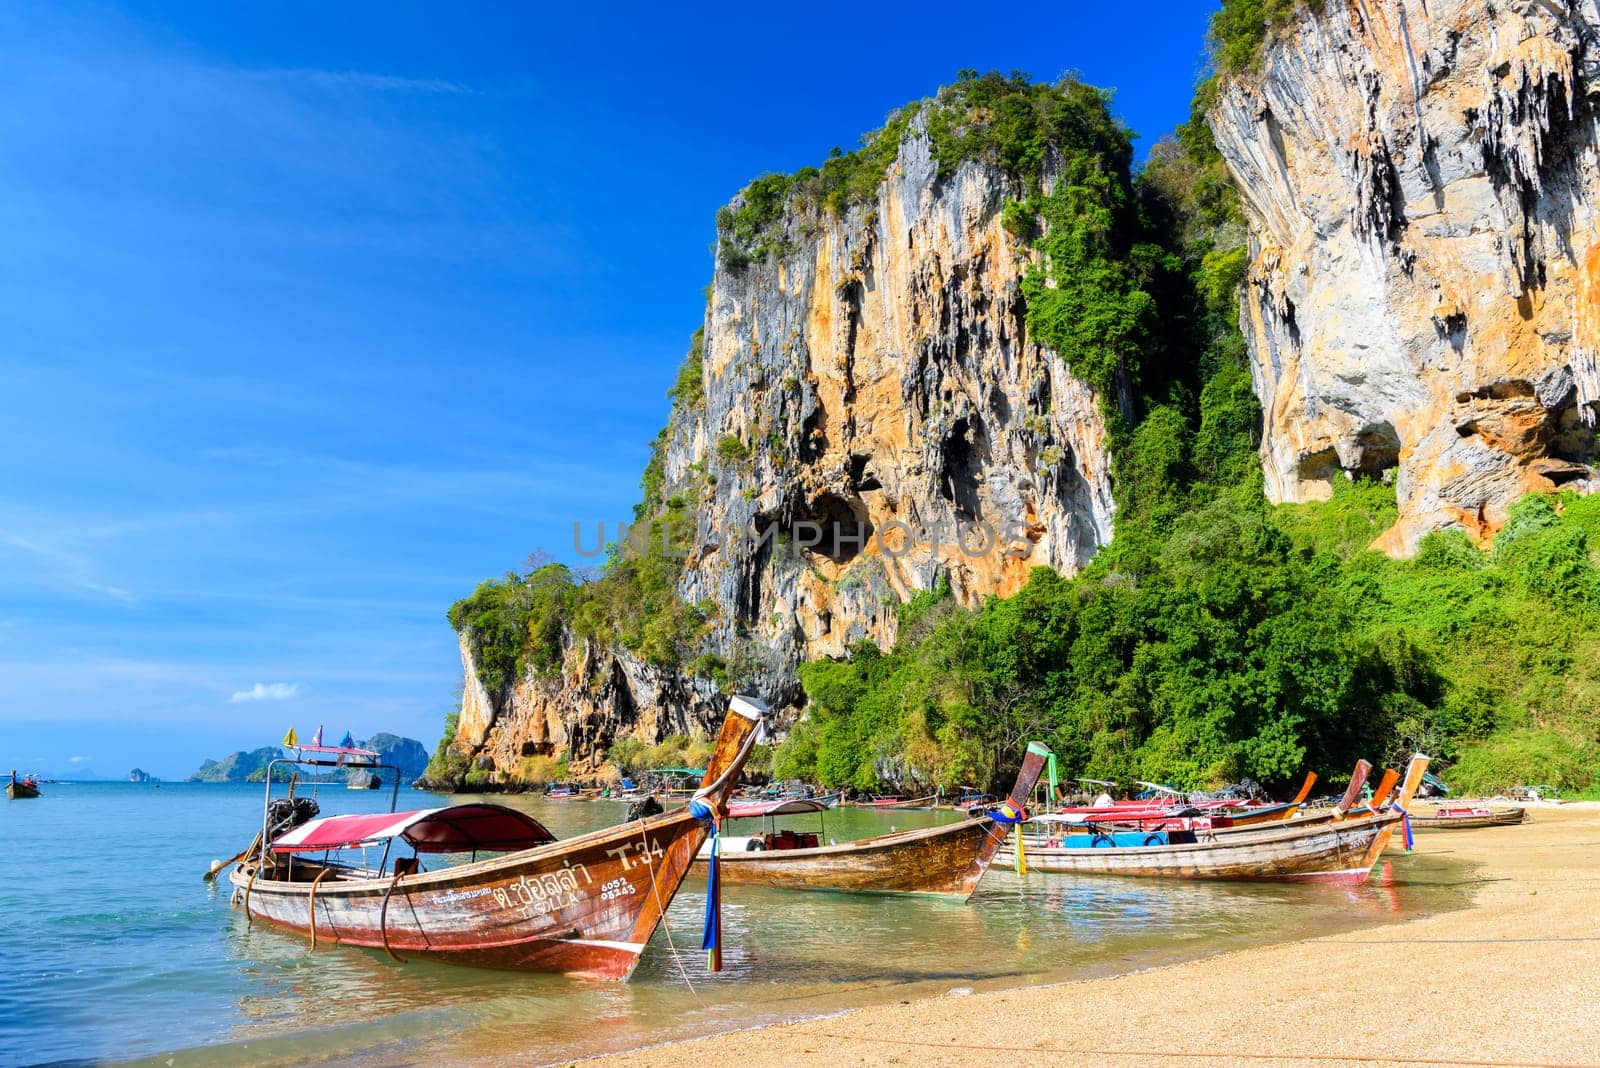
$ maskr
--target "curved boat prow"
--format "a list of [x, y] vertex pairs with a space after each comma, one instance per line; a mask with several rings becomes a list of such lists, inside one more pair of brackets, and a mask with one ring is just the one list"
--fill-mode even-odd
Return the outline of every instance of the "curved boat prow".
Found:
[[[1027, 802], [1045, 767], [1052, 754], [1049, 748], [1042, 743], [1035, 741], [1029, 743], [1012, 790], [1006, 801], [1014, 812], [1025, 812]], [[973, 892], [990, 865], [999, 848], [1009, 835], [1012, 824], [1001, 822], [990, 816], [985, 816], [990, 822], [987, 835], [963, 880], [967, 898]]]
[[1370, 775], [1373, 766], [1366, 759], [1360, 759], [1357, 763], [1345, 793], [1336, 807], [1336, 811], [1339, 816], [1347, 815], [1360, 798], [1362, 789]]
[[754, 745], [769, 709], [761, 700], [749, 696], [735, 695], [730, 699], [729, 714], [725, 717], [702, 783], [695, 796], [713, 804], [719, 813], [725, 814], [727, 801], [735, 789], [746, 759]]
[[1406, 811], [1421, 783], [1431, 759], [1428, 755], [1417, 753], [1411, 757], [1406, 774], [1391, 805], [1377, 817], [1388, 821], [1374, 841], [1367, 855], [1367, 865], [1369, 870], [1387, 846], [1395, 831], [1407, 816]]
[[1300, 789], [1292, 799], [1291, 804], [1297, 807], [1304, 803], [1318, 779], [1317, 774], [1313, 771], [1308, 771]]
[[1421, 784], [1425, 773], [1431, 761], [1430, 757], [1424, 754], [1418, 753], [1412, 756], [1398, 797], [1393, 804], [1402, 809], [1409, 806]]
[[1386, 769], [1373, 793], [1368, 808], [1375, 814], [1383, 810], [1392, 800], [1395, 788], [1400, 779], [1399, 773], [1393, 769]]

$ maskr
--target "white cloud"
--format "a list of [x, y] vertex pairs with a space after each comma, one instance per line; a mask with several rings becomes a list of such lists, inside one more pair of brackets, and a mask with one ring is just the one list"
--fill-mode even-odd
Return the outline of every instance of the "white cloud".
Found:
[[477, 92], [472, 87], [443, 79], [408, 77], [361, 71], [287, 68], [247, 71], [241, 72], [248, 76], [304, 84], [327, 89], [351, 89], [378, 92], [406, 92], [428, 94], [471, 94]]
[[75, 764], [86, 763], [93, 760], [94, 758], [90, 756], [72, 756], [68, 759], [70, 763]]
[[236, 692], [230, 698], [231, 703], [268, 700], [288, 700], [299, 696], [301, 689], [298, 683], [256, 683], [248, 690]]

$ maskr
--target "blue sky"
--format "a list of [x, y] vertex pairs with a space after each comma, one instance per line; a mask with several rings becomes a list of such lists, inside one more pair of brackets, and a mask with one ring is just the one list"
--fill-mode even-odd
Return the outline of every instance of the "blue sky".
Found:
[[285, 728], [403, 732], [431, 744], [459, 686], [459, 662], [443, 612], [451, 601], [540, 548], [570, 559], [573, 523], [627, 518], [650, 440], [667, 414], [664, 393], [702, 312], [715, 210], [753, 175], [815, 163], [966, 67], [1026, 70], [1043, 79], [1069, 71], [1117, 90], [1117, 110], [1147, 144], [1185, 118], [1211, 2], [1142, 9], [1094, 3], [864, 7], [460, 4], [0, 5], [0, 643], [0, 765], [120, 776], [133, 766], [179, 778], [205, 757], [274, 742]]

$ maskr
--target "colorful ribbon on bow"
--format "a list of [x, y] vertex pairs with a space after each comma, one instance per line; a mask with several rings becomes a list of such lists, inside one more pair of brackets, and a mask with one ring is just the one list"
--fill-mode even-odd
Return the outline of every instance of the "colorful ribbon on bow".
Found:
[[1412, 852], [1414, 848], [1414, 839], [1409, 817], [1409, 813], [1398, 804], [1393, 804], [1389, 807], [1394, 811], [1400, 813], [1402, 817], [1403, 841], [1406, 852]]
[[1025, 875], [1027, 870], [1022, 827], [1029, 817], [1024, 808], [1008, 799], [990, 814], [997, 823], [1015, 826], [1014, 859], [1015, 872], [1019, 875]]
[[698, 797], [691, 799], [688, 807], [691, 814], [698, 820], [711, 822], [710, 837], [711, 850], [708, 863], [706, 900], [702, 949], [707, 952], [708, 970], [719, 973], [722, 969], [720, 898], [720, 817], [713, 806]]

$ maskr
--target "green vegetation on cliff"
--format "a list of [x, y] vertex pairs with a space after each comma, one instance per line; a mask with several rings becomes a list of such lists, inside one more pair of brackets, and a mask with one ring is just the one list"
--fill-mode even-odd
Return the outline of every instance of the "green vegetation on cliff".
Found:
[[[1156, 149], [1139, 179], [1108, 167], [1118, 152], [1067, 149], [1059, 185], [1008, 210], [1008, 226], [1037, 242], [1044, 264], [1026, 279], [1029, 329], [1132, 417], [1107, 403], [1118, 511], [1115, 538], [1082, 575], [1069, 580], [1041, 568], [1019, 594], [969, 613], [935, 591], [904, 606], [900, 641], [887, 653], [864, 644], [846, 661], [819, 662], [801, 669], [811, 712], [774, 754], [776, 773], [867, 789], [889, 781], [952, 785], [1001, 781], [1028, 738], [1048, 741], [1075, 775], [1204, 786], [1245, 776], [1285, 784], [1308, 766], [1335, 778], [1360, 756], [1395, 761], [1414, 748], [1431, 752], [1458, 788], [1474, 793], [1532, 781], [1586, 788], [1600, 763], [1595, 717], [1600, 691], [1592, 633], [1600, 607], [1600, 575], [1590, 554], [1600, 503], [1572, 496], [1524, 500], [1488, 554], [1456, 534], [1431, 536], [1414, 561], [1393, 561], [1366, 548], [1395, 518], [1393, 490], [1381, 483], [1343, 482], [1329, 503], [1273, 509], [1262, 496], [1258, 452], [1260, 418], [1238, 329], [1238, 294], [1247, 259], [1237, 201], [1203, 120], [1209, 82], [1189, 123]], [[1280, 26], [1288, 5], [1254, 5]], [[1244, 41], [1224, 19], [1220, 32], [1246, 56]], [[1229, 2], [1223, 15], [1238, 17], [1247, 5]]]
[[[964, 73], [956, 84], [897, 113], [859, 149], [793, 175], [759, 178], [719, 220], [722, 264], [730, 268], [780, 252], [785, 233], [872, 196], [910, 123], [920, 117], [942, 174], [971, 158], [989, 159], [1015, 177], [1018, 198], [1005, 207], [1005, 226], [1040, 254], [1023, 281], [1027, 330], [1098, 391], [1107, 420], [1117, 509], [1115, 540], [1075, 579], [1040, 569], [1018, 595], [966, 612], [941, 587], [902, 606], [899, 643], [887, 653], [863, 644], [849, 658], [801, 668], [810, 711], [771, 756], [775, 775], [866, 788], [886, 784], [985, 785], [1003, 781], [1027, 739], [1048, 741], [1071, 774], [1204, 786], [1245, 775], [1282, 785], [1308, 767], [1335, 779], [1359, 757], [1393, 761], [1415, 747], [1435, 754], [1456, 786], [1476, 792], [1534, 780], [1583, 789], [1596, 778], [1600, 672], [1591, 635], [1600, 612], [1600, 582], [1589, 542], [1600, 535], [1600, 504], [1571, 496], [1525, 500], [1488, 553], [1455, 534], [1430, 536], [1414, 561], [1393, 561], [1366, 549], [1395, 517], [1393, 489], [1379, 482], [1340, 482], [1330, 502], [1274, 509], [1263, 498], [1258, 454], [1260, 421], [1237, 317], [1248, 257], [1239, 205], [1203, 117], [1217, 83], [1201, 84], [1191, 118], [1133, 174], [1130, 136], [1112, 116], [1107, 94], [1072, 80], [1034, 86], [1025, 76]], [[660, 534], [688, 528], [695, 501], [666, 487], [658, 437], [634, 518], [654, 521], [655, 538], [614, 547], [598, 579], [580, 584], [558, 564], [488, 583], [451, 611], [492, 691], [556, 668], [569, 635], [621, 644], [661, 667], [684, 668], [712, 607], [685, 605], [675, 592], [680, 564]], [[1243, 71], [1298, 7], [1287, 0], [1227, 0], [1211, 31], [1220, 71]], [[670, 396], [678, 407], [704, 403], [697, 343]], [[732, 435], [716, 446], [731, 463], [748, 447]], [[694, 658], [691, 671], [726, 670], [718, 656]], [[623, 745], [618, 760], [644, 759]]]
[[1232, 76], [1254, 69], [1259, 65], [1269, 41], [1289, 30], [1298, 14], [1306, 10], [1321, 12], [1325, 0], [1223, 0], [1222, 7], [1212, 17], [1208, 34], [1214, 65], [1223, 76]]
[[913, 102], [893, 112], [883, 127], [864, 136], [859, 149], [848, 153], [836, 148], [820, 168], [806, 167], [790, 175], [766, 174], [752, 181], [729, 206], [718, 213], [719, 259], [727, 267], [736, 269], [786, 251], [785, 227], [797, 221], [802, 225], [821, 211], [837, 215], [850, 206], [872, 202], [909, 129], [920, 117], [940, 178], [950, 178], [964, 161], [980, 160], [998, 167], [1028, 194], [1036, 193], [1051, 155], [1063, 149], [1076, 153], [1105, 153], [1104, 173], [1125, 175], [1132, 152], [1126, 133], [1105, 109], [1110, 94], [1070, 77], [1053, 84], [1034, 83], [1028, 74], [966, 71], [931, 98]]

